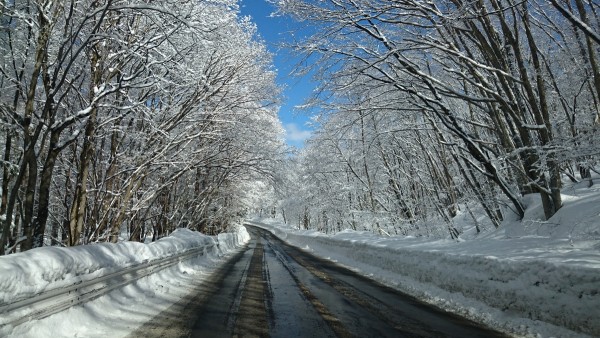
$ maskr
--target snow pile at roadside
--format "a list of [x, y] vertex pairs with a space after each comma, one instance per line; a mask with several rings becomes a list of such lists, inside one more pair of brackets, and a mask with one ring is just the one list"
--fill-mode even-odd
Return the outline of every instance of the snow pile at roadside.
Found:
[[222, 233], [217, 236], [217, 241], [219, 249], [220, 250], [225, 253], [235, 249], [245, 244], [250, 240], [250, 236], [245, 227], [241, 227], [236, 233]]
[[178, 229], [169, 236], [149, 244], [130, 242], [96, 244], [69, 248], [48, 247], [40, 248], [21, 253], [0, 257], [0, 305], [7, 304], [47, 291], [69, 286], [82, 280], [90, 280], [142, 262], [154, 260], [204, 247], [204, 253], [125, 286], [95, 300], [72, 308], [44, 319], [25, 323], [16, 327], [0, 326], [0, 336], [40, 337], [77, 335], [88, 337], [104, 337], [109, 331], [111, 337], [123, 336], [186, 295], [190, 292], [189, 286], [204, 278], [225, 261], [225, 256], [236, 250], [250, 239], [245, 227], [240, 226], [235, 233], [221, 234], [217, 236], [208, 236], [186, 229]]
[[[404, 237], [384, 237], [365, 232], [347, 230], [334, 235], [327, 235], [313, 231], [301, 231], [289, 229], [272, 220], [260, 220], [271, 224], [249, 222], [270, 230], [279, 237], [294, 245], [352, 268], [359, 272], [444, 309], [472, 319], [505, 332], [522, 336], [560, 336], [569, 337], [586, 334], [600, 337], [600, 240], [583, 240], [562, 228], [575, 229], [577, 225], [585, 225], [587, 233], [596, 233], [600, 225], [600, 192], [578, 198], [571, 196], [566, 199], [565, 206], [548, 222], [534, 222], [532, 218], [525, 220], [526, 227], [535, 227], [536, 233], [545, 233], [546, 237], [527, 235], [523, 230], [518, 238], [507, 238], [508, 233], [514, 237], [517, 224], [506, 224], [495, 233], [466, 241], [438, 240]], [[528, 212], [529, 216], [539, 213], [539, 204], [532, 203]]]
[[146, 244], [134, 242], [104, 243], [67, 248], [59, 247], [45, 247], [21, 253], [0, 257], [0, 304], [4, 304], [35, 295], [42, 292], [71, 285], [80, 281], [83, 276], [86, 280], [96, 278], [126, 267], [139, 263], [169, 256], [200, 247], [210, 247], [216, 243], [215, 239], [187, 229], [177, 229], [171, 235], [151, 244]]

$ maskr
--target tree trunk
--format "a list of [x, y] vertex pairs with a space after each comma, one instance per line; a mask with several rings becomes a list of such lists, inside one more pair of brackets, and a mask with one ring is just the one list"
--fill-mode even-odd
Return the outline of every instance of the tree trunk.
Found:
[[[8, 239], [8, 232], [13, 219], [13, 211], [16, 201], [19, 189], [26, 171], [28, 171], [28, 176], [25, 203], [24, 218], [25, 222], [31, 222], [33, 210], [33, 205], [35, 197], [35, 185], [37, 177], [37, 161], [35, 157], [35, 149], [36, 135], [30, 135], [31, 120], [35, 107], [35, 96], [39, 81], [39, 77], [41, 72], [47, 51], [47, 45], [50, 35], [51, 26], [47, 19], [43, 14], [37, 15], [40, 32], [36, 42], [36, 49], [35, 60], [26, 94], [25, 108], [23, 113], [22, 128], [24, 131], [24, 152], [18, 176], [10, 192], [7, 205], [2, 236], [0, 240], [0, 254], [4, 254], [4, 248]], [[23, 224], [25, 231], [25, 236], [30, 235], [31, 229], [31, 224]]]
[[38, 212], [37, 217], [33, 224], [32, 239], [33, 240], [32, 247], [39, 247], [43, 246], [43, 239], [49, 214], [49, 209], [50, 191], [52, 180], [53, 172], [57, 158], [61, 150], [57, 146], [61, 132], [59, 131], [51, 131], [50, 144], [45, 162], [41, 174], [39, 189]]
[[119, 200], [120, 206], [115, 218], [112, 222], [110, 229], [110, 242], [115, 243], [118, 241], [121, 226], [125, 219], [127, 207], [127, 205], [130, 201], [133, 195], [140, 187], [144, 179], [144, 176], [139, 177], [135, 173], [130, 179], [125, 191], [122, 199]]
[[74, 246], [80, 244], [80, 238], [83, 232], [84, 222], [84, 217], [86, 212], [87, 194], [87, 183], [91, 157], [93, 154], [93, 139], [95, 132], [96, 117], [97, 109], [93, 107], [86, 126], [83, 146], [80, 156], [79, 168], [76, 182], [77, 182], [69, 215], [69, 246]]

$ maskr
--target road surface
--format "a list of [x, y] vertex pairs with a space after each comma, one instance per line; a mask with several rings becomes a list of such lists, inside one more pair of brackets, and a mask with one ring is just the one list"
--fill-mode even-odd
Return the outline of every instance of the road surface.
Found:
[[487, 329], [470, 321], [441, 311], [326, 260], [321, 259], [281, 241], [269, 232], [259, 228], [247, 226], [252, 238], [249, 244], [206, 282], [197, 286], [190, 297], [174, 305], [134, 333], [132, 337], [369, 337], [505, 337], [501, 334]]

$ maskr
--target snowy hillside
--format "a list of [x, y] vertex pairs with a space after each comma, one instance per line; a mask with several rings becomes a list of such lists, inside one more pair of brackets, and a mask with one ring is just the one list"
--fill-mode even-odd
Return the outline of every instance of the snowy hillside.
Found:
[[[565, 205], [549, 221], [540, 221], [542, 214], [540, 203], [533, 198], [527, 201], [526, 218], [522, 221], [507, 221], [496, 231], [478, 237], [468, 230], [460, 240], [405, 237], [383, 237], [372, 233], [347, 230], [331, 236], [313, 230], [303, 231], [288, 228], [276, 219], [258, 219], [251, 223], [270, 229], [276, 235], [297, 246], [311, 251], [320, 256], [331, 259], [439, 307], [473, 319], [505, 332], [519, 336], [568, 337], [588, 334], [594, 336], [600, 335], [600, 247], [600, 186], [596, 185], [591, 188], [574, 186], [564, 192]], [[465, 223], [456, 225], [467, 230], [470, 226]]]

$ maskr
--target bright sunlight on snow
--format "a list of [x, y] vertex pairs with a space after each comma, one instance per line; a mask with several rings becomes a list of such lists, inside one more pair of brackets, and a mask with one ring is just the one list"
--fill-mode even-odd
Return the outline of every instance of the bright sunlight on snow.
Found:
[[105, 337], [117, 337], [126, 335], [190, 292], [189, 286], [205, 277], [222, 264], [229, 254], [248, 241], [249, 236], [244, 227], [239, 227], [237, 233], [208, 236], [185, 229], [178, 229], [169, 236], [149, 244], [126, 242], [80, 246], [72, 248], [47, 247], [18, 254], [0, 257], [0, 304], [8, 304], [40, 293], [58, 289], [87, 280], [97, 278], [141, 262], [148, 261], [197, 248], [206, 248], [203, 254], [139, 280], [91, 301], [43, 319], [24, 323], [14, 328], [5, 324], [19, 316], [19, 312], [3, 313], [0, 319], [0, 336], [25, 337]]
[[529, 197], [526, 218], [522, 221], [507, 221], [496, 231], [476, 237], [467, 217], [458, 215], [455, 224], [464, 229], [464, 236], [457, 240], [375, 235], [371, 232], [347, 230], [329, 235], [312, 230], [289, 229], [280, 219], [258, 218], [251, 223], [270, 230], [279, 237], [294, 245], [344, 265], [441, 308], [486, 324], [499, 330], [518, 336], [566, 337], [585, 336], [582, 332], [595, 336], [600, 335], [600, 239], [600, 184], [589, 188], [583, 183], [564, 190], [565, 205], [548, 221], [541, 221], [541, 206], [538, 199]]

